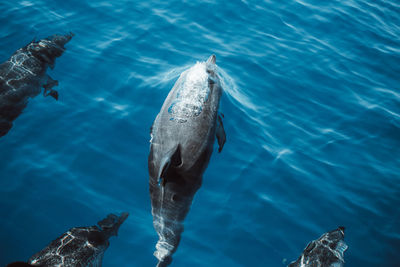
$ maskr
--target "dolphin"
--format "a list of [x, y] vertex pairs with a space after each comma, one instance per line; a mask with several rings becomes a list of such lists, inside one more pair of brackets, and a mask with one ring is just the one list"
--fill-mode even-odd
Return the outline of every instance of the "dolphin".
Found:
[[69, 267], [74, 267], [78, 266], [83, 267], [101, 267], [103, 255], [109, 245], [109, 238], [112, 236], [116, 236], [120, 226], [127, 218], [129, 214], [125, 212], [118, 216], [110, 213], [106, 218], [98, 222], [98, 226], [80, 227], [76, 227], [71, 229], [53, 241], [45, 248], [31, 257], [27, 262], [17, 262], [11, 263], [6, 267], [42, 266], [45, 267], [54, 267], [58, 266]]
[[190, 208], [194, 195], [201, 185], [203, 174], [207, 166], [212, 153], [215, 136], [217, 139], [220, 153], [224, 145], [226, 138], [221, 116], [218, 112], [219, 104], [222, 93], [221, 82], [217, 72], [216, 58], [214, 54], [205, 62], [198, 62], [193, 66], [182, 73], [165, 100], [163, 105], [151, 128], [150, 153], [148, 159], [150, 194], [154, 227], [159, 237], [154, 255], [159, 261], [157, 267], [168, 266], [172, 260], [172, 255], [177, 249], [183, 230], [183, 222]]
[[58, 92], [52, 88], [58, 84], [58, 81], [51, 78], [46, 72], [49, 66], [53, 70], [55, 63], [55, 59], [61, 56], [65, 50], [64, 45], [69, 42], [73, 35], [73, 33], [65, 35], [55, 35], [39, 41], [34, 40], [25, 46], [19, 49], [5, 62], [0, 65], [0, 137], [5, 135], [11, 129], [13, 121], [20, 115], [28, 103], [28, 99], [37, 96], [44, 87], [44, 96], [50, 96], [58, 100]]
[[345, 228], [341, 226], [336, 229], [323, 234], [319, 239], [311, 241], [304, 250], [301, 256], [295, 261], [289, 264], [288, 267], [344, 267], [344, 253], [348, 247], [344, 241], [344, 232]]

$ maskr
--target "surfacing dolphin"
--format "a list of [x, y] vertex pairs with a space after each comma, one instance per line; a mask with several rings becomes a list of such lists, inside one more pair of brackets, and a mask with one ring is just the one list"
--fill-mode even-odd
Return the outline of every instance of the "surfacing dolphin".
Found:
[[168, 266], [172, 260], [172, 255], [177, 249], [183, 230], [183, 222], [188, 212], [195, 194], [202, 184], [202, 176], [207, 166], [213, 150], [214, 139], [216, 135], [219, 146], [219, 152], [221, 152], [226, 139], [221, 116], [217, 114], [222, 90], [220, 79], [217, 73], [216, 58], [213, 54], [206, 62], [199, 62], [189, 69], [183, 72], [168, 95], [161, 109], [154, 122], [151, 130], [150, 151], [148, 163], [150, 178], [150, 192], [154, 227], [159, 237], [154, 255], [159, 261], [158, 266]]
[[54, 68], [56, 58], [61, 56], [65, 50], [64, 45], [72, 39], [73, 33], [65, 35], [55, 35], [39, 41], [33, 41], [24, 47], [19, 49], [4, 63], [0, 64], [0, 137], [5, 135], [11, 129], [13, 121], [20, 115], [28, 103], [28, 99], [34, 97], [40, 93], [43, 86], [44, 90], [44, 97], [49, 95], [58, 100], [58, 92], [51, 87], [58, 85], [58, 81], [54, 80], [46, 74], [47, 67]]
[[323, 234], [319, 239], [311, 241], [304, 250], [301, 256], [297, 260], [288, 265], [288, 267], [344, 267], [344, 253], [348, 247], [344, 241], [344, 227], [338, 227], [338, 228], [329, 232]]
[[104, 219], [98, 222], [98, 226], [82, 227], [73, 228], [68, 231], [53, 241], [45, 248], [31, 257], [27, 262], [17, 262], [7, 265], [7, 267], [39, 266], [48, 267], [78, 267], [100, 267], [102, 264], [102, 259], [105, 252], [109, 245], [109, 238], [112, 236], [116, 236], [120, 226], [127, 218], [129, 214], [125, 212], [118, 216], [110, 214]]

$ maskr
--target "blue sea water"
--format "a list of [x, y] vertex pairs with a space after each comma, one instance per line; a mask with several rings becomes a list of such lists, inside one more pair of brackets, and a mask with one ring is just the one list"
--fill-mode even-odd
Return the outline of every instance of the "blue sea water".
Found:
[[99, 1], [1, 0], [0, 5], [0, 61], [4, 62], [13, 52], [33, 39], [72, 31], [75, 35], [49, 75], [59, 81], [59, 102], [40, 96], [32, 99], [9, 133], [0, 139], [0, 267], [15, 260], [26, 260], [71, 227], [93, 225], [109, 213], [128, 211], [130, 216], [120, 229], [118, 237], [112, 239], [103, 261], [103, 266], [155, 266], [156, 260], [152, 254], [158, 237], [153, 228], [148, 187], [147, 157], [149, 150], [149, 129], [165, 98], [181, 72], [198, 61], [206, 60], [212, 53], [216, 54], [218, 67], [224, 82], [224, 92], [221, 102], [227, 141], [221, 154], [214, 152], [185, 224], [185, 231], [171, 266], [284, 266], [297, 258], [309, 241], [340, 225], [346, 226], [345, 240], [349, 247], [345, 254], [346, 266], [400, 266], [400, 5], [398, 1], [375, 0], [219, 1]]

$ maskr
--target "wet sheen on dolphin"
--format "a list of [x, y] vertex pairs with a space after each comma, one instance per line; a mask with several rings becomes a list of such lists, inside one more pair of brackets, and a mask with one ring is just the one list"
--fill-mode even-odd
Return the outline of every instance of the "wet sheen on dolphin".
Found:
[[52, 88], [59, 83], [46, 74], [47, 67], [54, 68], [56, 58], [61, 56], [65, 50], [64, 45], [69, 42], [73, 35], [72, 33], [65, 35], [56, 35], [37, 41], [33, 41], [18, 50], [5, 62], [0, 65], [0, 137], [5, 135], [11, 129], [13, 122], [22, 112], [28, 103], [28, 99], [37, 96], [44, 87], [44, 96], [50, 96], [58, 100], [58, 92]]
[[296, 261], [289, 264], [288, 267], [344, 267], [344, 253], [348, 247], [344, 241], [344, 232], [345, 228], [341, 226], [336, 229], [323, 234], [319, 239], [311, 241], [304, 250], [302, 254]]
[[50, 267], [57, 267], [61, 266], [66, 267], [84, 267], [88, 266], [95, 267], [101, 267], [104, 254], [110, 243], [109, 240], [111, 236], [116, 236], [121, 225], [125, 221], [129, 215], [126, 211], [119, 216], [110, 213], [106, 218], [98, 222], [98, 226], [80, 227], [74, 227], [53, 241], [45, 248], [31, 257], [27, 262], [15, 262], [6, 266], [9, 267], [27, 267], [31, 266]]
[[192, 67], [182, 73], [167, 97], [153, 124], [151, 131], [150, 152], [148, 160], [150, 191], [154, 227], [159, 237], [154, 254], [159, 261], [158, 266], [168, 266], [172, 260], [172, 255], [177, 249], [183, 230], [183, 222], [190, 208], [194, 195], [201, 185], [202, 181], [202, 176], [207, 166], [212, 153], [215, 137], [217, 137], [220, 153], [222, 149], [226, 139], [221, 117], [218, 113], [219, 104], [222, 93], [221, 82], [217, 72], [216, 58], [213, 54], [206, 62], [198, 62]]

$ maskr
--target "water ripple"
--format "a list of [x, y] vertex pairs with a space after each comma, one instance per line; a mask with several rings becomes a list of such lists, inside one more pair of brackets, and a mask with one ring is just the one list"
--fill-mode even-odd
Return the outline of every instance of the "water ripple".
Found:
[[155, 266], [153, 250], [157, 237], [153, 229], [148, 192], [147, 158], [149, 146], [149, 129], [165, 98], [180, 74], [195, 63], [215, 54], [224, 91], [221, 103], [227, 140], [223, 153], [214, 153], [185, 224], [185, 231], [174, 261], [174, 266], [281, 266], [283, 259], [294, 260], [308, 241], [339, 225], [346, 225], [349, 250], [344, 254], [348, 266], [397, 266], [400, 259], [396, 249], [400, 241], [398, 220], [400, 157], [399, 61], [400, 57], [400, 5], [394, 1], [332, 1], [298, 0], [290, 2], [256, 1], [152, 1], [138, 2], [76, 1], [20, 0], [0, 2], [1, 42], [0, 57], [4, 60], [35, 37], [40, 38], [56, 33], [74, 32], [75, 36], [49, 75], [59, 81], [60, 100], [56, 102], [39, 96], [32, 100], [9, 134], [0, 139], [0, 210], [6, 218], [1, 224], [0, 266], [12, 261], [26, 259], [69, 227], [93, 224], [109, 212], [129, 211], [131, 215], [111, 244], [104, 258], [104, 266]]

